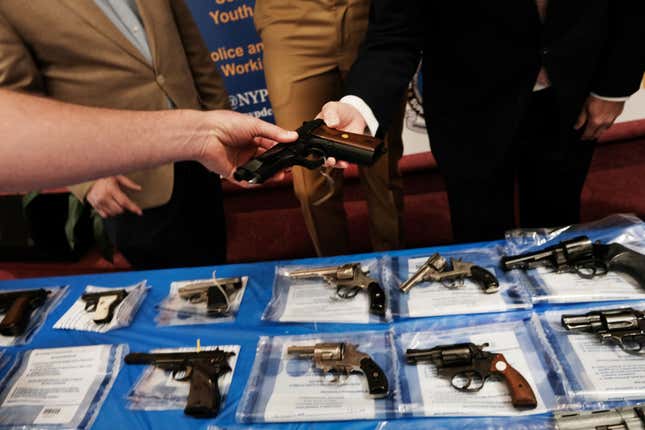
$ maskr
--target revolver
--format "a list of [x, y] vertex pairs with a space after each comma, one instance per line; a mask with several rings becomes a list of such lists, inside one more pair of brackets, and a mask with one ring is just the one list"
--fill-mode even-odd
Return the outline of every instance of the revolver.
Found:
[[356, 345], [342, 342], [340, 343], [319, 343], [313, 346], [289, 346], [286, 353], [303, 358], [313, 358], [315, 368], [322, 370], [322, 372], [333, 372], [347, 375], [347, 374], [355, 372], [363, 373], [367, 379], [369, 394], [375, 398], [382, 398], [388, 395], [389, 390], [389, 386], [387, 378], [384, 372], [373, 360], [369, 355], [358, 350]]
[[572, 239], [562, 241], [558, 244], [533, 252], [512, 256], [504, 256], [501, 261], [503, 270], [522, 269], [526, 270], [541, 266], [551, 267], [557, 272], [569, 272], [578, 274], [581, 278], [590, 279], [596, 276], [603, 275], [610, 271], [626, 274], [634, 279], [640, 286], [645, 288], [645, 255], [636, 252], [618, 243], [602, 244], [598, 242], [592, 243], [588, 236], [579, 236]]
[[[440, 282], [447, 288], [457, 288], [463, 286], [463, 278], [471, 278], [482, 286], [484, 293], [488, 294], [497, 292], [499, 289], [499, 283], [496, 277], [492, 273], [485, 269], [472, 263], [456, 259], [451, 258], [449, 262], [443, 257], [439, 253], [435, 253], [418, 269], [416, 273], [400, 285], [401, 292], [406, 293], [417, 284], [425, 281]], [[458, 281], [457, 285], [453, 281]]]
[[477, 345], [472, 343], [462, 343], [460, 344], [438, 346], [428, 349], [406, 349], [406, 359], [409, 364], [415, 364], [419, 362], [428, 361], [435, 365], [440, 371], [445, 371], [450, 378], [451, 384], [455, 389], [465, 392], [476, 392], [481, 390], [489, 377], [495, 375], [503, 378], [510, 392], [512, 405], [517, 408], [534, 408], [538, 405], [535, 395], [528, 381], [514, 368], [507, 362], [503, 354], [483, 350], [490, 344]]
[[643, 312], [630, 308], [615, 309], [594, 311], [583, 314], [573, 315], [562, 315], [561, 320], [563, 327], [567, 330], [584, 332], [597, 334], [600, 338], [601, 342], [608, 342], [615, 343], [626, 352], [632, 354], [639, 354], [645, 342], [645, 316]]
[[178, 293], [181, 298], [195, 304], [202, 303], [206, 303], [207, 314], [210, 316], [219, 316], [226, 315], [230, 310], [230, 304], [229, 297], [236, 291], [242, 287], [242, 279], [238, 277], [232, 278], [213, 278], [213, 280], [194, 282], [178, 289]]
[[218, 378], [232, 370], [228, 363], [228, 358], [236, 354], [218, 349], [209, 351], [183, 352], [155, 353], [129, 353], [125, 358], [125, 364], [142, 364], [155, 366], [165, 371], [171, 372], [174, 379], [178, 381], [189, 381], [190, 386], [184, 414], [198, 418], [207, 418], [216, 416], [220, 410], [221, 400], [221, 394], [218, 387]]
[[310, 269], [295, 270], [287, 273], [286, 276], [293, 279], [302, 279], [321, 278], [331, 286], [336, 288], [336, 295], [342, 299], [352, 299], [362, 290], [367, 290], [369, 297], [369, 301], [370, 313], [374, 314], [380, 317], [385, 317], [385, 294], [382, 288], [376, 280], [368, 276], [361, 267], [360, 263], [350, 263], [339, 266], [333, 266]]
[[556, 430], [645, 430], [645, 413], [644, 404], [602, 410], [585, 411], [575, 412], [554, 412], [555, 424]]
[[30, 290], [22, 290], [3, 293], [0, 293], [0, 314], [5, 314], [0, 324], [0, 335], [7, 336], [19, 336], [24, 333], [28, 325], [33, 310], [43, 305], [47, 298], [49, 291], [42, 289], [34, 289]]
[[[365, 135], [346, 132], [327, 127], [322, 119], [304, 122], [297, 132], [299, 137], [294, 143], [279, 143], [260, 155], [252, 159], [242, 166], [238, 167], [233, 175], [236, 180], [259, 184], [265, 181], [280, 171], [295, 165], [299, 165], [311, 169], [322, 167], [326, 158], [330, 157], [364, 166], [370, 166], [385, 152], [383, 140]], [[333, 181], [330, 176], [323, 171], [329, 187], [333, 192]], [[325, 197], [319, 200], [318, 204], [330, 197], [328, 193]]]
[[112, 321], [116, 308], [125, 298], [128, 294], [125, 289], [113, 289], [115, 290], [110, 290], [98, 292], [85, 293], [80, 297], [85, 303], [85, 311], [93, 315], [91, 317], [96, 324], [108, 323]]

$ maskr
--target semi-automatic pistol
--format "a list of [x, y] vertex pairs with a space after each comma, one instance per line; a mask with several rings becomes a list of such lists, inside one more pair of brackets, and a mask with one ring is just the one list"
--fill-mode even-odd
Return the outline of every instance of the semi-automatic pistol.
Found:
[[112, 320], [116, 309], [129, 293], [124, 289], [117, 289], [98, 292], [85, 293], [80, 297], [85, 303], [85, 311], [91, 314], [92, 320], [97, 324], [110, 323]]
[[336, 288], [336, 292], [337, 296], [343, 299], [351, 299], [355, 297], [359, 291], [366, 290], [369, 296], [370, 313], [374, 314], [380, 317], [384, 317], [386, 312], [385, 307], [385, 294], [382, 288], [376, 280], [368, 276], [363, 270], [360, 263], [351, 263], [338, 266], [332, 266], [298, 270], [287, 272], [286, 276], [292, 279], [303, 279], [322, 278], [331, 286]]
[[221, 316], [227, 314], [230, 310], [230, 296], [242, 287], [242, 280], [239, 276], [232, 278], [213, 278], [213, 280], [193, 282], [178, 289], [178, 294], [181, 298], [194, 304], [205, 303], [208, 316]]
[[358, 350], [356, 345], [340, 342], [342, 343], [321, 343], [311, 346], [289, 346], [287, 350], [288, 354], [304, 358], [312, 358], [315, 367], [325, 373], [332, 372], [348, 375], [347, 374], [356, 372], [363, 373], [367, 379], [369, 394], [376, 398], [386, 397], [389, 391], [389, 386], [387, 378], [384, 372], [373, 360], [369, 355]]
[[50, 291], [43, 289], [33, 289], [29, 290], [22, 290], [3, 293], [0, 293], [0, 314], [5, 314], [0, 324], [0, 335], [7, 336], [19, 336], [24, 333], [28, 325], [33, 311], [44, 304]]

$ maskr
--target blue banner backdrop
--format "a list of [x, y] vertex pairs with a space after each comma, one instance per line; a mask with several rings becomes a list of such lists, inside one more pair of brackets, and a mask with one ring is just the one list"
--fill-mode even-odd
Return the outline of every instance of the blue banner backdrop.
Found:
[[210, 57], [219, 72], [224, 77], [232, 108], [240, 112], [247, 113], [265, 120], [273, 121], [273, 116], [264, 79], [262, 55], [263, 47], [254, 27], [253, 18], [254, 0], [185, 0], [190, 9], [210, 51]]

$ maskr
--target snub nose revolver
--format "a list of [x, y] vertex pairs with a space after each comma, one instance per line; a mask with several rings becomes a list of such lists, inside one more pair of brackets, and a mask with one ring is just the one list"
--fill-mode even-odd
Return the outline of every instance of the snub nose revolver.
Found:
[[289, 346], [287, 350], [288, 354], [306, 358], [312, 358], [314, 362], [314, 366], [324, 372], [334, 372], [342, 374], [348, 374], [354, 372], [363, 373], [367, 379], [369, 394], [376, 398], [386, 397], [389, 391], [389, 386], [387, 378], [384, 372], [373, 360], [369, 355], [358, 350], [356, 345], [344, 343], [321, 343], [311, 346]]
[[360, 263], [349, 263], [339, 266], [332, 266], [308, 269], [295, 270], [287, 273], [286, 276], [293, 279], [301, 279], [322, 278], [331, 286], [336, 288], [336, 292], [337, 296], [343, 299], [352, 299], [362, 290], [367, 290], [369, 295], [370, 309], [370, 313], [374, 314], [381, 317], [385, 317], [385, 294], [382, 288], [376, 280], [368, 276], [363, 270]]

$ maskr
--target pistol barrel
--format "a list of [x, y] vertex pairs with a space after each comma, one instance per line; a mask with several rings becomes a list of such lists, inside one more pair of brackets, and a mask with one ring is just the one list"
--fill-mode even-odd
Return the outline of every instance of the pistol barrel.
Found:
[[418, 271], [405, 281], [399, 287], [402, 292], [406, 293], [413, 287], [417, 284], [423, 281], [426, 273], [430, 268], [425, 262], [424, 264]]
[[297, 279], [302, 279], [318, 277], [335, 274], [338, 270], [338, 266], [326, 266], [328, 267], [323, 267], [308, 269], [302, 269], [290, 271], [286, 272], [286, 276], [290, 278]]
[[406, 349], [406, 361], [410, 364], [415, 364], [419, 362], [425, 361], [429, 361], [434, 362], [440, 356], [441, 352], [435, 348], [428, 349]]
[[599, 314], [585, 314], [581, 315], [562, 315], [561, 320], [562, 325], [566, 330], [583, 331], [595, 331], [601, 327], [601, 318]]

